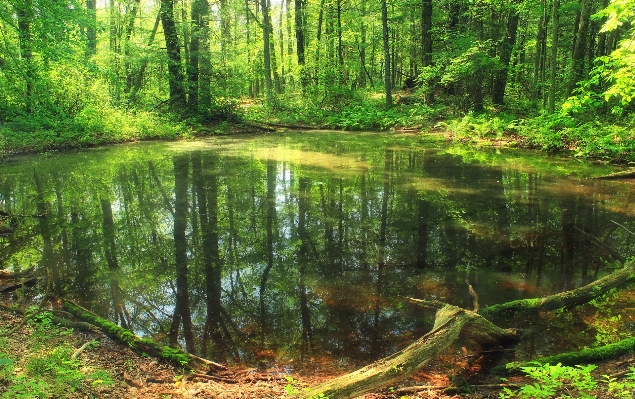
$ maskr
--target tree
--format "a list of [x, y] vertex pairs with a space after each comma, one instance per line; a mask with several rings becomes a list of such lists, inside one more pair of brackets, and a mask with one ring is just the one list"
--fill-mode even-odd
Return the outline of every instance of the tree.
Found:
[[392, 96], [392, 84], [390, 62], [390, 49], [389, 42], [388, 19], [387, 5], [386, 0], [382, 0], [381, 3], [382, 37], [384, 62], [384, 88], [386, 103], [386, 107], [392, 107], [393, 103]]
[[173, 0], [161, 0], [160, 9], [161, 20], [163, 28], [166, 46], [168, 61], [168, 77], [169, 83], [170, 105], [172, 110], [182, 112], [186, 107], [186, 98], [184, 84], [184, 77], [181, 58], [180, 47], [174, 16]]

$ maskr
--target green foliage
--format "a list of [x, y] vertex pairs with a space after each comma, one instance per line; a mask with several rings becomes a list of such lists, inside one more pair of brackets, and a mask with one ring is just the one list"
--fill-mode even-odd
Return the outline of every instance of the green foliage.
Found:
[[603, 377], [603, 381], [608, 387], [607, 392], [617, 399], [629, 399], [635, 397], [635, 367], [630, 366], [630, 370], [631, 372], [626, 375], [625, 380], [619, 380], [615, 377], [604, 375]]
[[496, 116], [486, 114], [476, 115], [469, 114], [460, 119], [450, 121], [447, 128], [459, 138], [499, 138], [516, 132], [517, 122], [512, 115], [507, 114], [503, 114]]
[[0, 396], [1, 399], [27, 398], [55, 398], [66, 397], [71, 393], [79, 390], [86, 392], [92, 387], [100, 385], [111, 385], [115, 383], [108, 373], [104, 370], [87, 367], [81, 360], [71, 358], [76, 349], [59, 339], [63, 336], [68, 335], [68, 330], [59, 327], [52, 322], [52, 317], [48, 311], [35, 316], [30, 320], [29, 325], [34, 331], [23, 345], [28, 349], [17, 356], [11, 356], [0, 352], [0, 382], [7, 387]]
[[597, 383], [591, 375], [591, 371], [598, 367], [594, 365], [572, 367], [563, 366], [559, 363], [555, 365], [546, 364], [533, 367], [523, 367], [522, 370], [527, 376], [535, 380], [535, 384], [522, 386], [517, 392], [513, 392], [510, 388], [504, 388], [498, 397], [503, 398], [537, 399], [548, 398], [576, 398], [591, 399], [595, 397], [593, 393], [597, 386]]
[[593, 365], [569, 367], [559, 364], [553, 365], [547, 364], [521, 368], [524, 373], [536, 382], [521, 386], [519, 390], [515, 391], [505, 387], [499, 395], [500, 398], [538, 399], [556, 398], [569, 399], [575, 398], [590, 399], [597, 397], [600, 392], [607, 394], [614, 398], [632, 398], [635, 391], [635, 368], [631, 367], [624, 381], [616, 378], [604, 375], [599, 383], [591, 373], [597, 366]]

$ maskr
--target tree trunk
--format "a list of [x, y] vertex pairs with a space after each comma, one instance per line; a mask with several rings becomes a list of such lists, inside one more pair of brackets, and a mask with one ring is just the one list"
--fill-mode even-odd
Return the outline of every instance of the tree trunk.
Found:
[[186, 97], [184, 87], [184, 78], [182, 66], [179, 41], [174, 17], [173, 0], [161, 0], [160, 14], [164, 32], [168, 61], [168, 74], [170, 97], [170, 104], [173, 111], [180, 112], [186, 108]]
[[557, 83], [556, 79], [557, 73], [557, 59], [559, 35], [559, 0], [553, 0], [552, 17], [551, 49], [550, 58], [550, 85], [548, 105], [548, 110], [549, 114], [553, 114], [555, 111], [555, 102]]
[[542, 90], [542, 86], [544, 82], [540, 82], [540, 88], [539, 86], [539, 82], [541, 75], [541, 61], [543, 58], [543, 45], [546, 38], [546, 7], [545, 0], [541, 0], [541, 9], [542, 11], [539, 19], [536, 36], [535, 54], [531, 96], [531, 101], [536, 101]]
[[210, 41], [210, 30], [209, 26], [210, 18], [210, 4], [208, 0], [198, 0], [201, 4], [200, 12], [199, 43], [199, 49], [198, 92], [198, 105], [199, 111], [204, 112], [210, 108], [212, 103], [211, 90], [211, 73], [212, 69], [211, 64]]
[[635, 263], [628, 263], [625, 267], [587, 285], [568, 291], [542, 298], [525, 299], [513, 301], [502, 304], [490, 306], [481, 310], [482, 314], [489, 317], [500, 315], [505, 315], [511, 312], [537, 312], [545, 310], [553, 310], [565, 307], [573, 307], [587, 302], [603, 294], [613, 288], [631, 281], [635, 281]]
[[27, 113], [32, 112], [34, 105], [34, 92], [35, 69], [33, 63], [33, 48], [31, 28], [34, 17], [34, 10], [32, 0], [24, 0], [15, 5], [18, 22], [18, 34], [20, 50], [20, 56], [24, 64], [25, 96], [25, 109]]
[[[432, 37], [432, 19], [433, 7], [432, 0], [422, 0], [422, 15], [421, 19], [422, 33], [422, 67], [427, 67], [432, 65], [433, 44]], [[429, 87], [426, 93], [426, 103], [430, 105], [434, 102], [434, 87]]]
[[97, 25], [96, 6], [97, 0], [86, 0], [87, 19], [86, 28], [86, 41], [87, 39], [86, 56], [87, 58], [91, 56], [96, 54], [97, 44]]
[[[149, 60], [147, 56], [142, 59], [141, 65], [139, 69], [130, 83], [130, 87], [126, 90], [130, 95], [131, 100], [135, 101], [137, 95], [142, 86], [143, 80], [145, 73]], [[149, 38], [146, 46], [151, 47], [154, 41], [154, 39], [158, 30], [159, 23], [161, 19], [161, 12], [159, 12], [156, 17], [154, 25]]]
[[567, 88], [567, 96], [570, 96], [576, 87], [577, 83], [583, 78], [585, 61], [585, 54], [587, 46], [587, 39], [589, 28], [590, 18], [592, 7], [592, 0], [584, 0], [580, 14], [579, 24], [578, 26], [574, 49], [572, 56], [572, 60], [570, 68], [569, 77]]
[[263, 43], [264, 72], [265, 84], [265, 95], [267, 103], [271, 103], [274, 99], [273, 94], [272, 69], [271, 64], [271, 48], [270, 43], [271, 29], [269, 13], [269, 6], [267, 0], [260, 0], [262, 15]]
[[382, 24], [383, 51], [384, 53], [384, 86], [386, 106], [391, 108], [393, 104], [392, 95], [392, 86], [390, 68], [390, 58], [389, 41], [388, 20], [387, 5], [386, 0], [381, 0]]
[[502, 106], [504, 102], [504, 96], [506, 88], [508, 75], [508, 70], [514, 45], [516, 40], [519, 15], [517, 10], [512, 10], [507, 22], [506, 36], [502, 43], [502, 46], [500, 54], [500, 61], [502, 65], [501, 69], [496, 74], [494, 78], [492, 98], [493, 104], [500, 106]]
[[502, 329], [494, 325], [476, 313], [446, 304], [442, 309], [437, 311], [434, 327], [431, 331], [406, 348], [392, 355], [377, 361], [361, 369], [310, 388], [307, 392], [300, 393], [295, 397], [304, 399], [322, 394], [330, 399], [352, 398], [398, 382], [407, 378], [433, 359], [451, 345], [460, 339], [470, 339], [482, 345], [491, 344], [503, 341], [515, 341], [518, 337], [516, 330]]
[[201, 12], [203, 0], [193, 0], [191, 7], [191, 18], [192, 22], [189, 58], [187, 68], [188, 79], [189, 83], [188, 88], [188, 104], [190, 108], [190, 111], [196, 112], [198, 105], [199, 75], [199, 54], [202, 25]]

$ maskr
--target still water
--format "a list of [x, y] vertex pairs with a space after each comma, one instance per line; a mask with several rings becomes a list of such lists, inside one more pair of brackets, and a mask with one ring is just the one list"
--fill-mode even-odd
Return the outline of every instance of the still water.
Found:
[[[73, 300], [139, 334], [181, 346], [192, 352], [222, 362], [301, 364], [304, 360], [349, 368], [396, 351], [430, 329], [434, 315], [406, 303], [403, 297], [436, 299], [471, 309], [468, 283], [479, 293], [482, 306], [563, 291], [586, 284], [618, 267], [617, 258], [633, 256], [633, 236], [625, 229], [635, 230], [635, 201], [631, 182], [595, 180], [591, 177], [613, 172], [615, 168], [514, 150], [480, 149], [425, 142], [416, 136], [307, 132], [254, 137], [230, 137], [171, 143], [139, 143], [68, 153], [56, 153], [27, 157], [0, 165], [0, 207], [18, 217], [0, 227], [14, 231], [0, 241], [1, 268], [18, 269], [34, 267], [51, 278], [53, 293]], [[613, 331], [610, 319], [630, 305], [631, 290], [607, 299], [613, 306], [599, 304], [536, 324], [544, 330], [518, 351], [528, 357], [581, 344], [592, 345], [602, 340], [610, 341], [633, 332], [633, 319], [626, 312]], [[527, 320], [502, 320], [500, 325], [521, 327]]]

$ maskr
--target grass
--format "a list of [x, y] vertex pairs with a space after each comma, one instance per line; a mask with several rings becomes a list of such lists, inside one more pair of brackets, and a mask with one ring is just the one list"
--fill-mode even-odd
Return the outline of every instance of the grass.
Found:
[[77, 392], [93, 395], [95, 388], [115, 384], [109, 373], [102, 369], [92, 367], [73, 356], [75, 350], [65, 338], [70, 334], [70, 330], [58, 326], [53, 323], [50, 313], [46, 312], [37, 316], [29, 322], [28, 327], [32, 332], [24, 342], [20, 342], [18, 337], [6, 337], [0, 340], [0, 399], [35, 398], [50, 398], [67, 397], [70, 393]]

